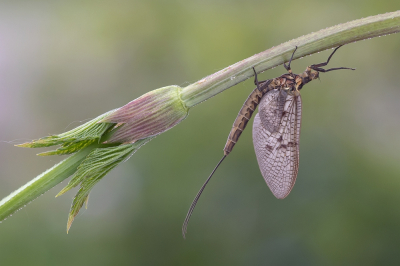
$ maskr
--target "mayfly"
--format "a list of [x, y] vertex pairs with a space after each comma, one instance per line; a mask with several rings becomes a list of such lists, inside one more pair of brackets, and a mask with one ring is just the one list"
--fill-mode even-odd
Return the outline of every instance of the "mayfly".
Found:
[[224, 148], [224, 155], [212, 172], [197, 194], [190, 207], [182, 227], [183, 238], [187, 232], [187, 226], [192, 213], [201, 194], [216, 170], [226, 157], [232, 150], [246, 126], [257, 106], [259, 105], [259, 113], [255, 116], [253, 124], [253, 142], [258, 163], [262, 174], [268, 186], [276, 198], [281, 199], [285, 198], [291, 191], [295, 183], [298, 171], [299, 163], [299, 147], [301, 120], [302, 104], [300, 91], [304, 85], [315, 79], [319, 78], [319, 72], [327, 72], [335, 70], [346, 69], [356, 70], [352, 68], [343, 67], [327, 69], [322, 68], [328, 64], [332, 56], [341, 46], [337, 46], [325, 62], [308, 66], [304, 72], [299, 75], [292, 73], [291, 64], [294, 55], [297, 49], [297, 45], [289, 61], [288, 65], [283, 64], [288, 73], [284, 74], [279, 77], [259, 82], [257, 78], [257, 74], [254, 68], [255, 82], [256, 87], [246, 100], [237, 117], [234, 122], [226, 144]]

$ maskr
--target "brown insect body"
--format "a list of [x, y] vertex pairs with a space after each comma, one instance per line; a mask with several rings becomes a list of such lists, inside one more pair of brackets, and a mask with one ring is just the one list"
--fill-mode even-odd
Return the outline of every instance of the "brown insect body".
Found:
[[319, 78], [319, 72], [328, 72], [333, 70], [346, 69], [352, 69], [344, 67], [326, 69], [320, 68], [327, 65], [333, 55], [340, 46], [336, 48], [324, 63], [316, 64], [307, 67], [303, 73], [299, 74], [293, 74], [290, 66], [293, 56], [297, 49], [297, 45], [288, 64], [283, 64], [288, 72], [276, 78], [259, 82], [257, 79], [257, 74], [254, 68], [255, 78], [254, 82], [257, 86], [252, 92], [247, 99], [240, 110], [238, 115], [234, 122], [224, 149], [224, 155], [212, 172], [197, 194], [190, 207], [182, 227], [183, 238], [185, 236], [188, 223], [195, 206], [202, 192], [216, 170], [225, 158], [232, 150], [255, 110], [260, 103], [259, 112], [254, 119], [253, 130], [253, 141], [258, 162], [262, 174], [267, 184], [272, 192], [276, 197], [281, 199], [286, 197], [290, 192], [294, 185], [297, 175], [299, 163], [299, 144], [301, 120], [301, 108], [302, 104], [301, 100], [300, 91], [304, 85], [313, 80]]
[[[299, 161], [299, 142], [301, 119], [301, 99], [299, 91], [305, 84], [319, 77], [319, 73], [307, 67], [306, 71], [299, 75], [290, 72], [277, 78], [263, 82], [253, 91], [245, 102], [238, 115], [233, 125], [224, 149], [224, 156], [229, 155], [256, 108], [260, 103], [259, 112], [254, 121], [253, 130], [253, 140], [259, 166], [262, 174], [267, 184], [274, 196], [280, 199], [284, 198], [289, 194], [295, 183], [298, 171]], [[291, 113], [294, 113], [294, 118], [290, 120], [289, 108]], [[283, 140], [282, 135], [289, 136]], [[280, 130], [282, 123], [285, 126]], [[289, 105], [285, 108], [286, 102]], [[285, 119], [285, 123], [281, 122]], [[279, 160], [275, 159], [279, 156]]]
[[[259, 87], [255, 88], [249, 96], [243, 105], [239, 112], [237, 117], [234, 122], [226, 144], [224, 148], [224, 154], [227, 155], [230, 153], [237, 142], [242, 132], [245, 128], [252, 115], [259, 104], [264, 95], [269, 92], [273, 90], [282, 91], [288, 91], [288, 93], [294, 93], [294, 91], [299, 91], [303, 86], [305, 84], [319, 77], [318, 72], [314, 72], [311, 76], [311, 70], [309, 66], [301, 75], [291, 73], [285, 74], [277, 78], [271, 80], [267, 80], [259, 84]], [[281, 93], [281, 96], [286, 97]], [[279, 112], [281, 110], [274, 110]], [[283, 108], [283, 104], [281, 107]]]

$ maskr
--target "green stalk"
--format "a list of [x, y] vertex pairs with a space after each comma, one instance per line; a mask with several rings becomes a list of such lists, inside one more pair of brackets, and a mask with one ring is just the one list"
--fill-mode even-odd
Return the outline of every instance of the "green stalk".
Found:
[[90, 152], [94, 149], [105, 145], [97, 144], [92, 144], [67, 158], [41, 174], [4, 198], [0, 202], [0, 221], [3, 220], [39, 196], [43, 194], [76, 172], [77, 168]]
[[385, 35], [400, 32], [400, 10], [395, 12], [387, 13], [356, 20], [324, 29], [292, 40], [257, 54], [234, 64], [200, 80], [184, 88], [181, 93], [181, 98], [188, 108], [192, 107], [241, 82], [254, 75], [252, 68], [253, 66], [258, 73], [282, 64], [288, 61], [296, 46], [299, 46], [294, 56], [293, 60], [318, 52], [331, 48], [357, 41]]

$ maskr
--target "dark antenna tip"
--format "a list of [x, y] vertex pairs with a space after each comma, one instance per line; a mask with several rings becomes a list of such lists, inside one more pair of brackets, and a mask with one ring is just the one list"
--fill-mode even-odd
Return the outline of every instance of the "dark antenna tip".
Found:
[[186, 236], [187, 230], [187, 228], [189, 220], [198, 201], [201, 195], [207, 184], [215, 172], [216, 170], [225, 158], [228, 155], [224, 155], [220, 161], [218, 163], [210, 175], [202, 186], [201, 188], [195, 197], [189, 209], [183, 224], [182, 229], [182, 234], [184, 239], [186, 239], [185, 234]]

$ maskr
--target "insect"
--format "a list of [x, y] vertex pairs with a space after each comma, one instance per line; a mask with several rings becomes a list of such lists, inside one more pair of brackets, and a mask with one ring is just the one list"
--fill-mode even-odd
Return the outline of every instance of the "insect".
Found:
[[308, 66], [304, 72], [299, 75], [292, 73], [290, 65], [297, 48], [293, 52], [288, 64], [283, 64], [288, 73], [284, 74], [279, 77], [259, 82], [257, 77], [257, 73], [253, 67], [255, 78], [254, 82], [256, 87], [246, 100], [234, 122], [226, 144], [224, 148], [224, 155], [212, 172], [197, 194], [192, 203], [183, 224], [182, 231], [184, 239], [187, 231], [187, 226], [192, 213], [203, 190], [221, 163], [232, 150], [246, 126], [257, 106], [259, 105], [259, 113], [255, 116], [253, 124], [253, 142], [258, 163], [262, 174], [269, 188], [276, 198], [281, 199], [285, 198], [291, 191], [295, 183], [298, 171], [299, 163], [299, 147], [301, 120], [302, 104], [300, 91], [304, 85], [315, 79], [319, 79], [319, 72], [326, 72], [343, 69], [356, 69], [344, 67], [326, 69], [320, 68], [327, 65], [333, 55], [342, 45], [334, 49], [328, 58], [326, 62], [315, 64]]

